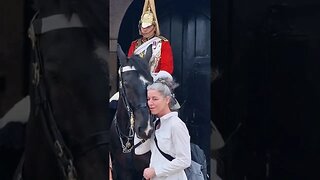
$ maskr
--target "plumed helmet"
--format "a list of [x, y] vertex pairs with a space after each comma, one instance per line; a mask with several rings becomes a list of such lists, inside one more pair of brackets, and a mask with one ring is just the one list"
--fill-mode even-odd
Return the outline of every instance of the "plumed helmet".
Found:
[[139, 26], [141, 26], [143, 28], [147, 27], [151, 25], [155, 25], [156, 30], [155, 34], [158, 36], [160, 35], [160, 31], [158, 22], [156, 13], [155, 4], [154, 0], [145, 0], [145, 1], [142, 13], [141, 18], [139, 22]]

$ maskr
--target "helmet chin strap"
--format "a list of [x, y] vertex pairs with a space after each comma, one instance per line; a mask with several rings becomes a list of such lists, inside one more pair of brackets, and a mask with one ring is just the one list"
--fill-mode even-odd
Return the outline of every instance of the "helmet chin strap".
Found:
[[144, 41], [142, 42], [145, 42], [151, 39], [155, 36], [155, 33], [153, 33], [153, 34], [147, 37], [143, 35], [141, 36], [143, 36], [142, 40]]
[[155, 28], [153, 25], [153, 30], [147, 33], [142, 33], [141, 29], [139, 29], [139, 33], [142, 37], [143, 36], [144, 41], [145, 40], [148, 40], [154, 37], [156, 33]]

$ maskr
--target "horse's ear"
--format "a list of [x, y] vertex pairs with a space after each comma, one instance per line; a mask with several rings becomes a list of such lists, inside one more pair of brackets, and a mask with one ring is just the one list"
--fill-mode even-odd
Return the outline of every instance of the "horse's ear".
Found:
[[152, 45], [150, 44], [147, 49], [147, 50], [143, 59], [148, 62], [149, 62], [150, 59], [152, 55]]
[[119, 59], [120, 64], [122, 67], [125, 63], [126, 65], [127, 59], [127, 57], [123, 51], [120, 45], [121, 44], [117, 44], [117, 55]]

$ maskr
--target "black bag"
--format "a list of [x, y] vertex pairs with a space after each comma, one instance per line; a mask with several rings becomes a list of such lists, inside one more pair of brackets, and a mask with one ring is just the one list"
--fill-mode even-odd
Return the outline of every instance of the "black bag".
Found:
[[[191, 143], [191, 165], [187, 168], [184, 170], [186, 174], [188, 180], [206, 180], [207, 178], [207, 168], [206, 159], [205, 155], [203, 151], [198, 145]], [[155, 141], [155, 143], [158, 149], [163, 156], [170, 161], [172, 161], [174, 158], [170, 155], [163, 152], [159, 147], [157, 142], [156, 135], [154, 139]]]

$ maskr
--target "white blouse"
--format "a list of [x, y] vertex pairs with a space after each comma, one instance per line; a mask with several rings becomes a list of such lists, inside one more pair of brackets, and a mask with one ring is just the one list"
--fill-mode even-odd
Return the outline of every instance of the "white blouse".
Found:
[[[160, 152], [156, 146], [154, 139], [154, 134], [144, 143], [139, 146], [135, 149], [135, 154], [139, 155], [143, 154], [151, 150], [150, 167], [154, 167], [156, 175], [152, 180], [187, 180], [184, 169], [190, 166], [191, 162], [190, 140], [190, 136], [187, 128], [185, 124], [178, 116], [178, 112], [170, 112], [160, 118], [160, 128], [155, 131], [158, 143], [159, 148], [165, 153], [170, 155], [176, 159], [170, 161], [165, 158]], [[141, 140], [136, 137], [135, 138], [135, 144]]]

